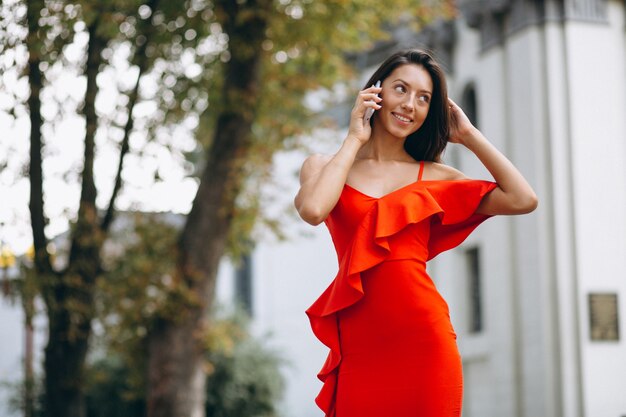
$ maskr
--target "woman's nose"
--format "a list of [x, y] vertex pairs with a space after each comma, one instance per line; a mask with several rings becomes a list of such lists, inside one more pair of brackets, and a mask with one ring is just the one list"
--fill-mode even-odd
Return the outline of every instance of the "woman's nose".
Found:
[[412, 100], [405, 100], [401, 105], [403, 109], [407, 110], [412, 111], [414, 107], [411, 101]]

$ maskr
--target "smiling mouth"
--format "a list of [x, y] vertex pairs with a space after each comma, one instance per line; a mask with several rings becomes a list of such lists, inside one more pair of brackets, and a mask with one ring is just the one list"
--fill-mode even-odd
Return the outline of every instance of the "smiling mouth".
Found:
[[400, 121], [401, 121], [405, 123], [409, 123], [413, 120], [406, 117], [402, 116], [392, 112], [391, 114], [397, 119]]

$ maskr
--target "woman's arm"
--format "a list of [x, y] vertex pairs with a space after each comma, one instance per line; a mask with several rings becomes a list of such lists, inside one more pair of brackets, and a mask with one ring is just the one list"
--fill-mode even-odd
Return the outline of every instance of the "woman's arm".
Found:
[[300, 189], [295, 198], [294, 203], [301, 218], [310, 224], [317, 225], [324, 220], [336, 204], [342, 192], [348, 173], [361, 146], [357, 140], [347, 137], [338, 153], [333, 156], [315, 154], [309, 157], [304, 162], [300, 174]]
[[485, 196], [476, 211], [483, 214], [493, 215], [504, 214], [522, 214], [531, 212], [537, 207], [538, 201], [535, 192], [515, 166], [485, 138], [479, 130], [473, 126], [467, 117], [456, 103], [450, 100], [452, 120], [450, 134], [450, 142], [462, 144], [474, 153], [492, 175], [498, 187]]
[[380, 109], [381, 98], [377, 96], [381, 88], [372, 86], [361, 91], [357, 98], [351, 113], [349, 132], [340, 149], [334, 156], [312, 155], [304, 161], [300, 174], [300, 189], [295, 198], [294, 203], [297, 210], [302, 219], [313, 225], [317, 225], [325, 219], [336, 204], [344, 187], [350, 169], [360, 148], [369, 140], [371, 133], [370, 123], [363, 120], [366, 108]]

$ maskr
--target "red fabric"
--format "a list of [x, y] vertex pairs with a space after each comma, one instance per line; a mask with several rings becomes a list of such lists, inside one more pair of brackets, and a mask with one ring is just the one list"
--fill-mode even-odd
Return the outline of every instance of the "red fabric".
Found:
[[383, 415], [398, 417], [459, 417], [461, 412], [462, 384], [461, 363], [447, 305], [426, 272], [425, 262], [441, 252], [459, 245], [488, 216], [474, 213], [483, 196], [496, 187], [496, 183], [480, 180], [455, 180], [451, 181], [417, 181], [380, 198], [374, 198], [346, 185], [337, 204], [325, 222], [331, 234], [339, 260], [339, 270], [335, 279], [307, 311], [313, 332], [331, 350], [318, 376], [324, 383], [316, 401], [327, 417], [379, 417]]

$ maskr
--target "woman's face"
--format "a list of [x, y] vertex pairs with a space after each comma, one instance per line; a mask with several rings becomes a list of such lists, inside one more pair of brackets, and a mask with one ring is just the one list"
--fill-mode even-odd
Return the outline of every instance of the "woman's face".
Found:
[[405, 138], [419, 129], [427, 117], [433, 92], [433, 84], [430, 74], [421, 66], [414, 64], [406, 64], [398, 67], [383, 81], [380, 95], [383, 99], [381, 103], [382, 107], [378, 112], [378, 123], [394, 137]]

